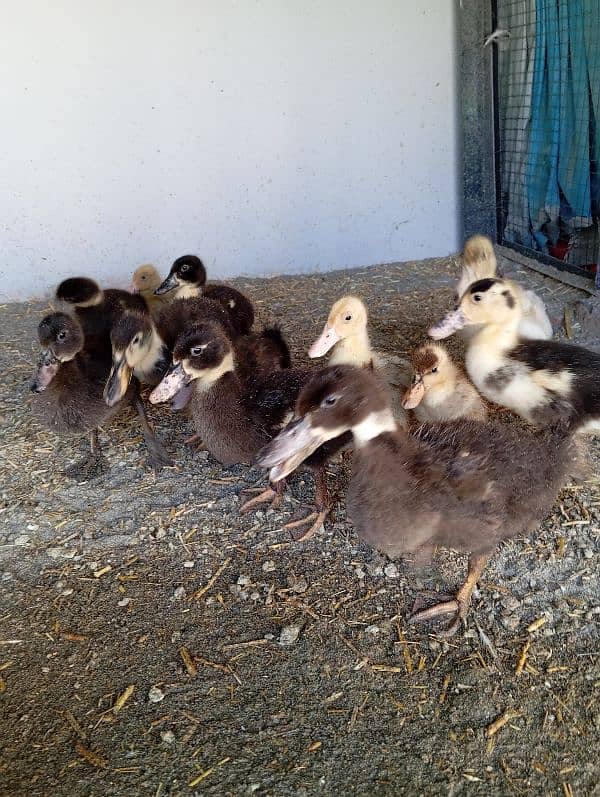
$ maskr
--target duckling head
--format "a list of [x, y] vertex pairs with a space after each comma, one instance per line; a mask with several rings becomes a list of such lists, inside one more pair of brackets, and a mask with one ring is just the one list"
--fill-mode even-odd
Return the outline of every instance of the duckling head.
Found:
[[130, 288], [131, 292], [135, 293], [139, 293], [143, 296], [152, 295], [156, 289], [160, 286], [162, 281], [160, 274], [155, 266], [151, 264], [145, 264], [140, 266], [134, 271]]
[[470, 284], [482, 279], [495, 277], [497, 268], [497, 261], [491, 240], [484, 235], [474, 235], [467, 240], [464, 247], [462, 256], [463, 266], [461, 276], [456, 286], [455, 299], [458, 302]]
[[371, 439], [385, 432], [396, 431], [396, 426], [390, 406], [389, 393], [385, 384], [376, 372], [351, 366], [332, 366], [317, 372], [304, 387], [297, 400], [294, 420], [287, 426], [264, 448], [259, 456], [258, 463], [261, 467], [269, 468], [271, 481], [278, 481], [290, 473], [322, 444], [351, 430], [357, 447], [364, 445]]
[[414, 409], [423, 399], [427, 391], [442, 386], [454, 378], [455, 368], [445, 348], [438, 344], [424, 344], [413, 353], [411, 358], [413, 367], [413, 377], [411, 385], [404, 395], [402, 401], [402, 406], [406, 409]]
[[488, 326], [492, 324], [502, 326], [510, 324], [517, 324], [521, 314], [521, 309], [518, 297], [512, 287], [502, 279], [492, 278], [487, 278], [476, 281], [469, 286], [463, 295], [456, 309], [447, 314], [442, 320], [429, 329], [428, 334], [435, 340], [446, 338], [465, 326], [472, 325]]
[[100, 304], [103, 300], [103, 292], [97, 283], [92, 279], [85, 277], [74, 277], [65, 280], [60, 283], [56, 290], [56, 299], [70, 305], [80, 308], [90, 307]]
[[58, 371], [60, 364], [72, 360], [82, 350], [84, 343], [84, 336], [80, 325], [77, 320], [65, 313], [55, 312], [44, 317], [38, 327], [38, 337], [42, 351], [37, 370], [31, 384], [32, 392], [39, 393], [46, 389]]
[[323, 356], [339, 341], [350, 336], [358, 334], [366, 330], [368, 316], [365, 304], [356, 296], [345, 296], [332, 305], [326, 324], [320, 336], [313, 344], [308, 353], [310, 358], [315, 358]]
[[185, 295], [191, 296], [199, 293], [200, 289], [206, 282], [206, 270], [200, 258], [194, 255], [184, 255], [175, 260], [171, 268], [168, 276], [154, 291], [155, 295], [162, 295], [177, 290], [178, 295], [182, 297]]
[[148, 316], [135, 312], [124, 312], [115, 322], [111, 330], [112, 358], [112, 367], [104, 389], [104, 398], [108, 406], [113, 406], [122, 399], [127, 390], [135, 368], [142, 363], [152, 344], [152, 325]]
[[207, 321], [196, 325], [182, 334], [176, 342], [173, 353], [173, 364], [160, 383], [150, 394], [150, 403], [158, 403], [166, 401], [171, 398], [183, 388], [193, 382], [198, 390], [207, 390], [227, 372], [234, 370], [234, 363], [232, 343], [222, 327], [217, 323]]

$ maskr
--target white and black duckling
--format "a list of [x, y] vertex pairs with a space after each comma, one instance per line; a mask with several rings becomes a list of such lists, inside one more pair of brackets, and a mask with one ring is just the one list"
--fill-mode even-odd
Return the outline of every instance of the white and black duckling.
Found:
[[413, 371], [412, 383], [403, 396], [402, 403], [403, 407], [413, 411], [414, 416], [419, 423], [433, 423], [454, 420], [461, 418], [471, 418], [477, 420], [485, 420], [487, 416], [486, 406], [480, 395], [462, 371], [452, 360], [446, 349], [438, 344], [427, 343], [416, 349], [411, 356]]
[[[212, 455], [224, 466], [253, 462], [257, 453], [273, 436], [289, 418], [300, 390], [312, 373], [306, 370], [294, 369], [281, 370], [277, 362], [273, 363], [271, 373], [251, 376], [247, 370], [239, 368], [238, 339], [233, 342], [220, 325], [206, 321], [183, 333], [175, 345], [173, 356], [173, 366], [149, 398], [152, 403], [166, 401], [189, 384], [193, 385], [193, 394], [189, 405], [198, 435]], [[302, 538], [309, 536], [320, 526], [329, 510], [330, 502], [325, 479], [324, 464], [328, 453], [322, 450], [308, 463], [315, 471], [317, 512], [307, 518], [288, 524], [286, 528], [295, 528], [315, 520]], [[275, 490], [266, 490], [243, 506], [241, 511], [247, 511], [269, 500], [276, 506], [281, 500], [282, 484]]]
[[580, 431], [599, 431], [600, 425], [600, 354], [581, 347], [557, 341], [527, 340], [520, 335], [520, 321], [522, 313], [519, 296], [509, 282], [491, 278], [478, 281], [469, 286], [456, 309], [428, 331], [434, 339], [446, 338], [461, 328], [473, 325], [478, 327], [468, 346], [465, 361], [469, 377], [481, 394], [490, 401], [512, 410], [534, 425], [540, 427], [561, 421]]
[[155, 294], [155, 290], [161, 285], [162, 279], [158, 269], [152, 264], [143, 264], [136, 269], [133, 273], [130, 288], [130, 292], [135, 294], [138, 293], [143, 297], [151, 312], [155, 316], [167, 300], [166, 296], [160, 296]]
[[66, 474], [74, 478], [85, 479], [94, 475], [103, 468], [105, 461], [101, 453], [98, 440], [98, 427], [105, 424], [129, 403], [134, 405], [141, 419], [145, 439], [153, 465], [172, 464], [164, 448], [156, 438], [148, 422], [135, 385], [131, 385], [121, 401], [109, 407], [103, 399], [103, 390], [110, 368], [110, 359], [96, 351], [88, 349], [82, 328], [78, 320], [65, 313], [56, 312], [46, 316], [39, 324], [38, 333], [42, 354], [36, 374], [31, 385], [31, 391], [37, 394], [33, 404], [33, 413], [37, 420], [59, 436], [80, 436], [90, 433], [90, 454], [83, 460], [67, 470]]
[[157, 296], [172, 294], [174, 298], [182, 298], [203, 296], [218, 302], [223, 306], [228, 313], [237, 335], [249, 333], [254, 323], [254, 307], [249, 298], [239, 291], [229, 286], [221, 284], [206, 284], [206, 270], [200, 258], [194, 255], [184, 255], [175, 260], [171, 268], [168, 277], [154, 290]]
[[[390, 384], [405, 387], [410, 384], [410, 363], [396, 357], [396, 364], [392, 364], [390, 358], [372, 349], [368, 329], [368, 312], [364, 303], [359, 297], [348, 295], [334, 302], [321, 335], [312, 345], [308, 353], [310, 358], [318, 358], [323, 356], [333, 348], [328, 364], [333, 365], [351, 365], [356, 367], [373, 368], [382, 371]], [[406, 416], [398, 401], [394, 399], [393, 407], [394, 413], [400, 423], [406, 426]]]
[[62, 281], [56, 290], [56, 299], [68, 307], [69, 311], [74, 313], [81, 325], [85, 336], [85, 344], [88, 351], [94, 350], [109, 355], [111, 350], [110, 333], [114, 322], [126, 309], [135, 310], [141, 313], [148, 313], [148, 307], [142, 296], [118, 289], [101, 289], [95, 281], [86, 277], [74, 277]]
[[442, 424], [422, 425], [412, 435], [399, 428], [392, 414], [387, 386], [376, 372], [338, 365], [316, 373], [302, 391], [295, 406], [298, 419], [282, 431], [262, 452], [257, 463], [270, 470], [270, 479], [275, 482], [284, 478], [320, 445], [350, 430], [354, 439], [353, 471], [347, 498], [348, 513], [360, 537], [392, 558], [413, 553], [417, 557], [430, 556], [437, 545], [470, 554], [468, 576], [454, 599], [412, 615], [412, 621], [426, 620], [450, 613], [456, 615], [446, 634], [454, 633], [467, 614], [473, 589], [495, 547], [502, 541], [531, 531], [551, 509], [555, 497], [578, 463], [572, 437], [563, 425], [539, 432], [526, 432], [511, 425], [463, 419]]
[[[457, 303], [471, 284], [482, 279], [495, 278], [497, 274], [497, 261], [491, 240], [484, 235], [475, 235], [468, 239], [463, 250], [463, 267], [461, 275], [456, 287], [455, 298]], [[519, 325], [519, 335], [525, 339], [551, 339], [553, 334], [552, 326], [542, 299], [531, 290], [522, 288], [518, 283], [511, 280], [504, 281], [512, 287], [513, 293], [517, 295], [521, 304], [522, 313]], [[464, 337], [468, 338], [475, 332], [467, 329]]]

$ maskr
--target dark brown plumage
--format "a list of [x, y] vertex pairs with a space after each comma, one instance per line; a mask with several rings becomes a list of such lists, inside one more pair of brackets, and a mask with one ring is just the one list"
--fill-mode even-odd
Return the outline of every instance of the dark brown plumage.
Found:
[[94, 351], [103, 356], [111, 353], [110, 333], [113, 325], [125, 310], [132, 310], [144, 314], [148, 314], [148, 307], [142, 296], [117, 289], [102, 290], [95, 281], [85, 277], [75, 277], [62, 281], [56, 289], [56, 299], [68, 305], [80, 323], [86, 339], [86, 348], [88, 352]]
[[456, 613], [453, 632], [467, 612], [471, 591], [487, 560], [499, 542], [531, 530], [551, 508], [555, 496], [577, 464], [576, 450], [569, 431], [561, 425], [536, 433], [497, 423], [461, 420], [421, 427], [411, 435], [394, 426], [387, 389], [376, 373], [342, 366], [329, 368], [314, 376], [302, 391], [295, 409], [303, 424], [278, 435], [261, 455], [260, 464], [271, 469], [272, 479], [283, 478], [305, 450], [309, 452], [325, 440], [351, 429], [355, 444], [352, 478], [347, 498], [349, 514], [360, 536], [391, 557], [415, 553], [430, 553], [438, 544], [471, 554], [469, 578], [455, 601], [428, 611], [416, 619], [427, 619], [452, 610]]
[[182, 298], [202, 295], [219, 303], [227, 313], [236, 335], [249, 334], [254, 322], [254, 308], [249, 298], [239, 291], [229, 286], [221, 284], [206, 284], [207, 275], [204, 265], [200, 258], [194, 255], [184, 255], [175, 260], [166, 279], [159, 286], [155, 291], [156, 295], [172, 294], [175, 298]]
[[80, 436], [90, 433], [91, 454], [66, 472], [76, 478], [88, 478], [102, 469], [104, 462], [98, 442], [97, 428], [105, 425], [128, 403], [133, 404], [140, 415], [146, 442], [149, 448], [153, 465], [170, 464], [170, 459], [150, 428], [138, 396], [137, 383], [131, 385], [122, 400], [109, 408], [104, 400], [103, 391], [112, 360], [102, 352], [88, 348], [85, 336], [78, 320], [65, 313], [52, 313], [41, 321], [38, 328], [38, 335], [42, 351], [42, 357], [31, 387], [36, 396], [32, 406], [34, 417], [48, 429], [60, 436]]

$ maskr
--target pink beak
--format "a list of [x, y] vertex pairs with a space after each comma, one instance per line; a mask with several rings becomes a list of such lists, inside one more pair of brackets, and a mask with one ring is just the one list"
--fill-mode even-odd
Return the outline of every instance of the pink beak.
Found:
[[317, 358], [323, 356], [341, 339], [341, 337], [334, 327], [326, 324], [321, 335], [312, 345], [309, 350], [308, 354], [310, 358]]
[[424, 385], [422, 380], [419, 380], [412, 385], [404, 394], [402, 401], [402, 405], [404, 409], [413, 409], [419, 405], [425, 393]]
[[128, 288], [129, 292], [133, 294], [137, 294], [139, 293], [139, 289], [135, 284], [134, 282], [131, 282]]
[[431, 327], [428, 331], [429, 336], [435, 340], [447, 338], [460, 329], [470, 323], [461, 310], [458, 309], [449, 313], [440, 321]]

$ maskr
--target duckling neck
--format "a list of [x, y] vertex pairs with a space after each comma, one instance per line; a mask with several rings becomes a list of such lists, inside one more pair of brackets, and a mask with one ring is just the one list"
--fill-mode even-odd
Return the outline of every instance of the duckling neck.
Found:
[[152, 328], [149, 344], [140, 361], [135, 365], [134, 370], [135, 375], [144, 381], [143, 378], [153, 372], [158, 364], [165, 359], [167, 349], [166, 345], [155, 328]]
[[457, 374], [454, 373], [447, 376], [442, 384], [437, 385], [430, 388], [425, 392], [424, 401], [426, 404], [433, 405], [438, 404], [443, 402], [453, 395], [456, 389], [458, 379]]
[[[216, 383], [226, 375], [235, 372], [235, 363], [233, 353], [229, 352], [218, 365], [211, 369], [207, 369], [203, 371], [201, 376], [195, 380], [196, 391], [200, 393], [210, 390]], [[233, 384], [237, 380], [233, 380]]]
[[186, 283], [182, 282], [177, 288], [174, 298], [176, 299], [195, 298], [201, 296], [202, 292], [200, 286], [190, 283]]
[[355, 444], [357, 448], [361, 448], [371, 440], [385, 433], [397, 431], [397, 425], [390, 407], [380, 411], [371, 412], [363, 421], [351, 428]]
[[504, 324], [493, 324], [487, 325], [478, 331], [474, 336], [471, 342], [471, 347], [478, 346], [483, 346], [489, 349], [499, 351], [508, 351], [518, 344], [519, 340], [519, 336], [518, 329], [520, 318], [516, 318], [512, 321]]
[[336, 345], [329, 361], [331, 365], [353, 365], [357, 367], [363, 367], [368, 366], [372, 363], [373, 357], [368, 332], [365, 328], [339, 341]]

